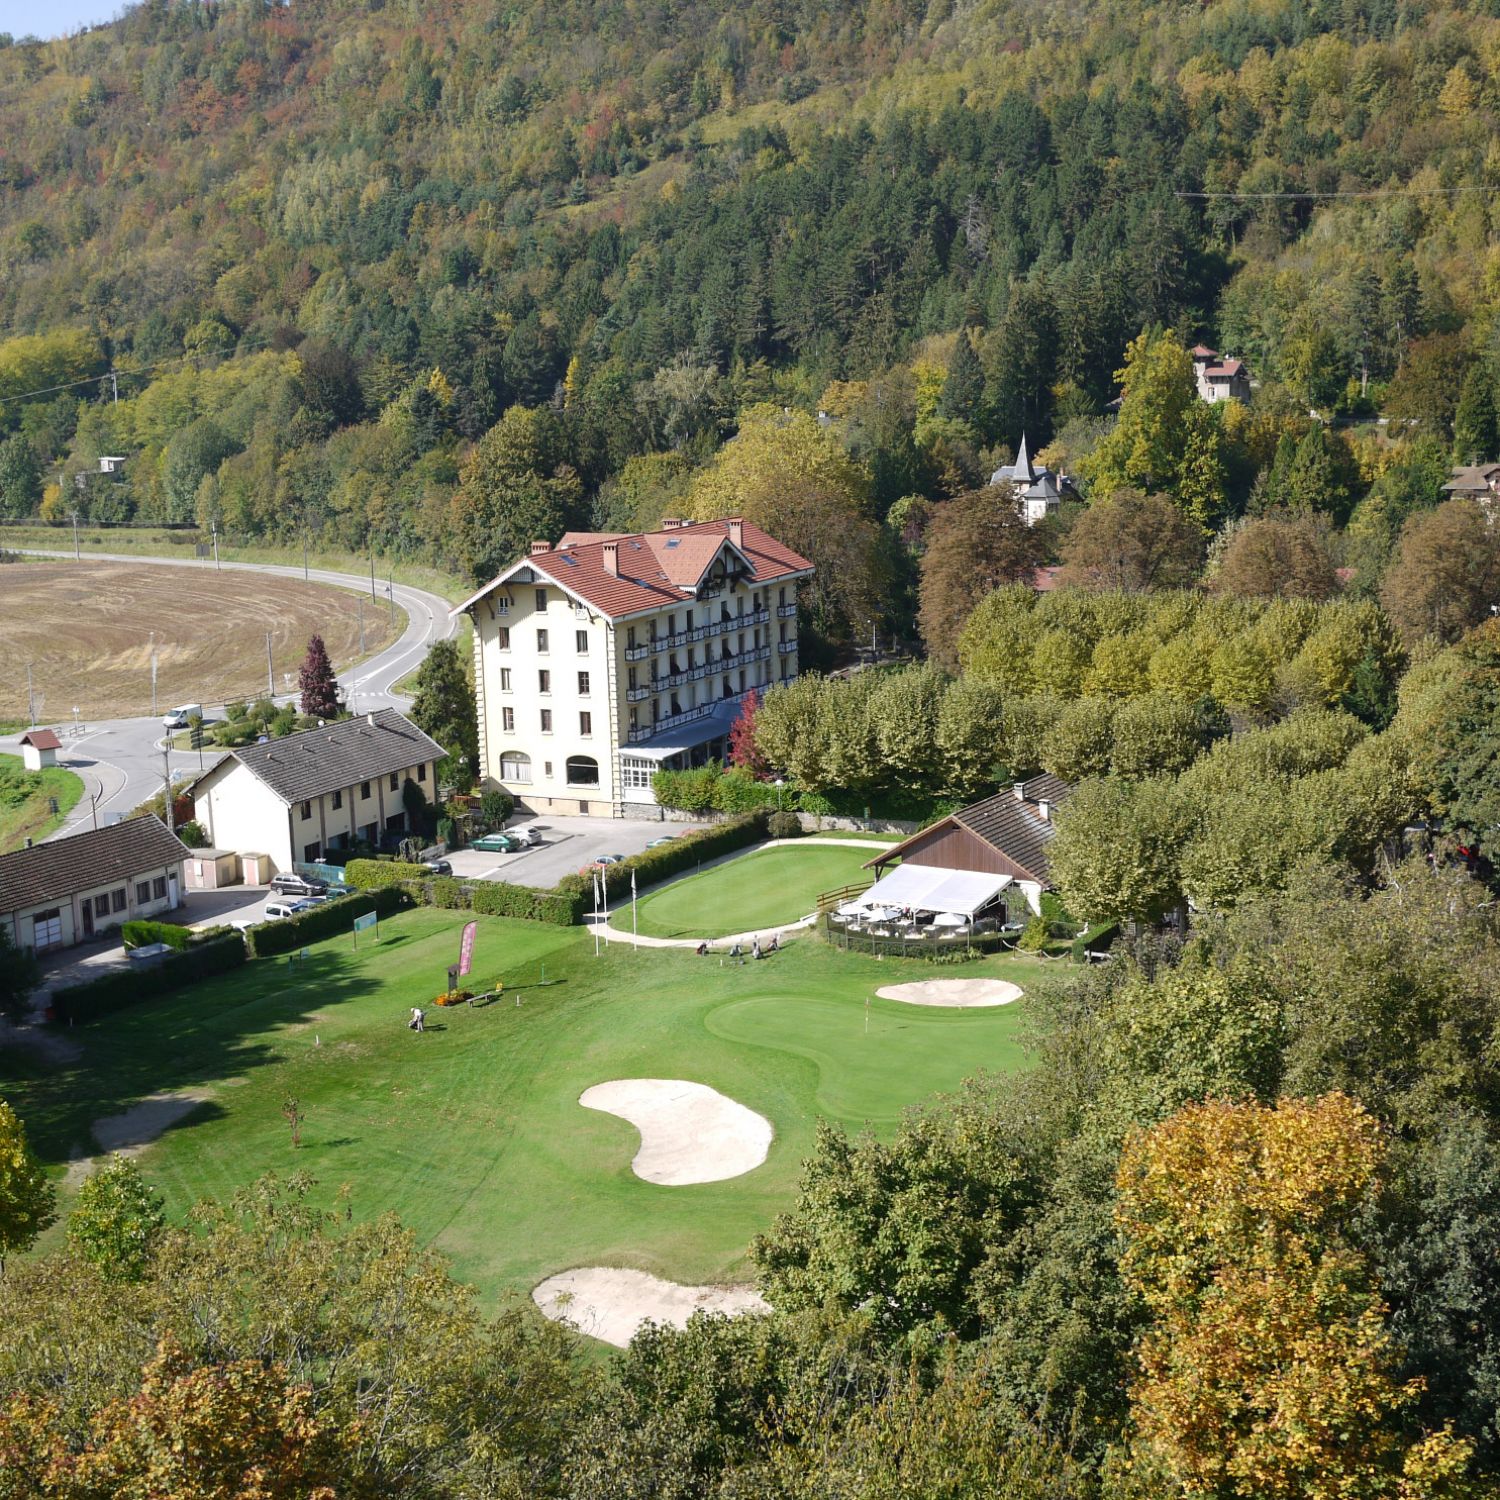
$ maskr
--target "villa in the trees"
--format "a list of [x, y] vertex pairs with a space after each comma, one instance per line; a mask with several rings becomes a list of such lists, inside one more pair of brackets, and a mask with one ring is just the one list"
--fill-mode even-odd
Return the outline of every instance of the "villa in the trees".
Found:
[[536, 812], [633, 816], [656, 810], [651, 778], [659, 768], [678, 769], [721, 756], [745, 695], [798, 676], [798, 584], [813, 575], [812, 564], [748, 521], [730, 519], [696, 523], [665, 519], [660, 530], [644, 533], [566, 533], [555, 547], [541, 540], [459, 607], [473, 619], [480, 756], [486, 786], [499, 786]]
[[1211, 404], [1231, 399], [1248, 401], [1251, 393], [1250, 375], [1246, 366], [1242, 360], [1222, 357], [1218, 352], [1200, 344], [1193, 349], [1192, 354], [1196, 387], [1200, 399]]
[[1015, 463], [998, 467], [991, 476], [991, 486], [1005, 482], [1011, 484], [1015, 492], [1017, 503], [1028, 525], [1035, 525], [1056, 511], [1064, 500], [1076, 501], [1081, 498], [1071, 479], [1065, 474], [1034, 463], [1029, 454], [1027, 439], [1023, 433]]

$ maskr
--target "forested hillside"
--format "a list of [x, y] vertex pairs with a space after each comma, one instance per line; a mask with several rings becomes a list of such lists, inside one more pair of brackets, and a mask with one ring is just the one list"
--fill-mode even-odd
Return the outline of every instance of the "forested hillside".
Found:
[[[1129, 340], [1152, 325], [1245, 357], [1260, 385], [1250, 412], [1197, 416], [1195, 516], [1212, 527], [1268, 500], [1267, 483], [1313, 432], [1311, 502], [1364, 541], [1356, 562], [1371, 589], [1408, 511], [1433, 504], [1456, 438], [1473, 458], [1494, 444], [1496, 270], [1490, 245], [1500, 25], [1484, 5], [1237, 0], [1192, 7], [1121, 4], [628, 4], [398, 0], [382, 5], [149, 2], [114, 24], [47, 45], [13, 38], [0, 48], [0, 498], [4, 514], [214, 522], [233, 533], [414, 555], [483, 575], [532, 534], [591, 520], [635, 526], [727, 503], [698, 472], [754, 405], [829, 415], [813, 438], [855, 473], [817, 501], [865, 527], [865, 560], [891, 626], [911, 626], [910, 591], [882, 586], [918, 549], [934, 503], [975, 486], [1024, 433], [1088, 478]], [[1379, 435], [1314, 424], [1310, 410], [1331, 421], [1391, 416]], [[124, 480], [97, 472], [100, 455], [125, 456]]]

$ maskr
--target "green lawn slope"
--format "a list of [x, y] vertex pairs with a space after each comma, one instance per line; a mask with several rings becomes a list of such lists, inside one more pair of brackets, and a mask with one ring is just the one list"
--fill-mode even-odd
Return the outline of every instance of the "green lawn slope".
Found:
[[[84, 790], [82, 779], [72, 772], [57, 766], [37, 772], [27, 771], [20, 757], [0, 753], [0, 854], [23, 848], [26, 839], [41, 840], [54, 831], [78, 802]], [[56, 798], [58, 810], [55, 814], [50, 809], [51, 798]]]

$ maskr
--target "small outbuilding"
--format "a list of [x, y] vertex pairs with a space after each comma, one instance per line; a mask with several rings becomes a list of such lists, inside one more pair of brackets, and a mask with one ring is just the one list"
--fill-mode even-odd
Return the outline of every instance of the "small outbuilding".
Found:
[[23, 763], [27, 770], [36, 771], [57, 766], [57, 754], [62, 742], [52, 729], [33, 729], [20, 738]]
[[233, 851], [204, 848], [194, 848], [185, 862], [185, 888], [192, 890], [211, 890], [241, 883], [242, 871], [240, 855]]

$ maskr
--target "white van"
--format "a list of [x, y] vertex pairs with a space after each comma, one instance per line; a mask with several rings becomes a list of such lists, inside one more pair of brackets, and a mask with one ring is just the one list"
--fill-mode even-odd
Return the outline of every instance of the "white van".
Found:
[[184, 704], [173, 709], [163, 716], [163, 724], [166, 729], [173, 730], [187, 728], [192, 718], [197, 717], [201, 719], [203, 715], [202, 706], [197, 704]]

